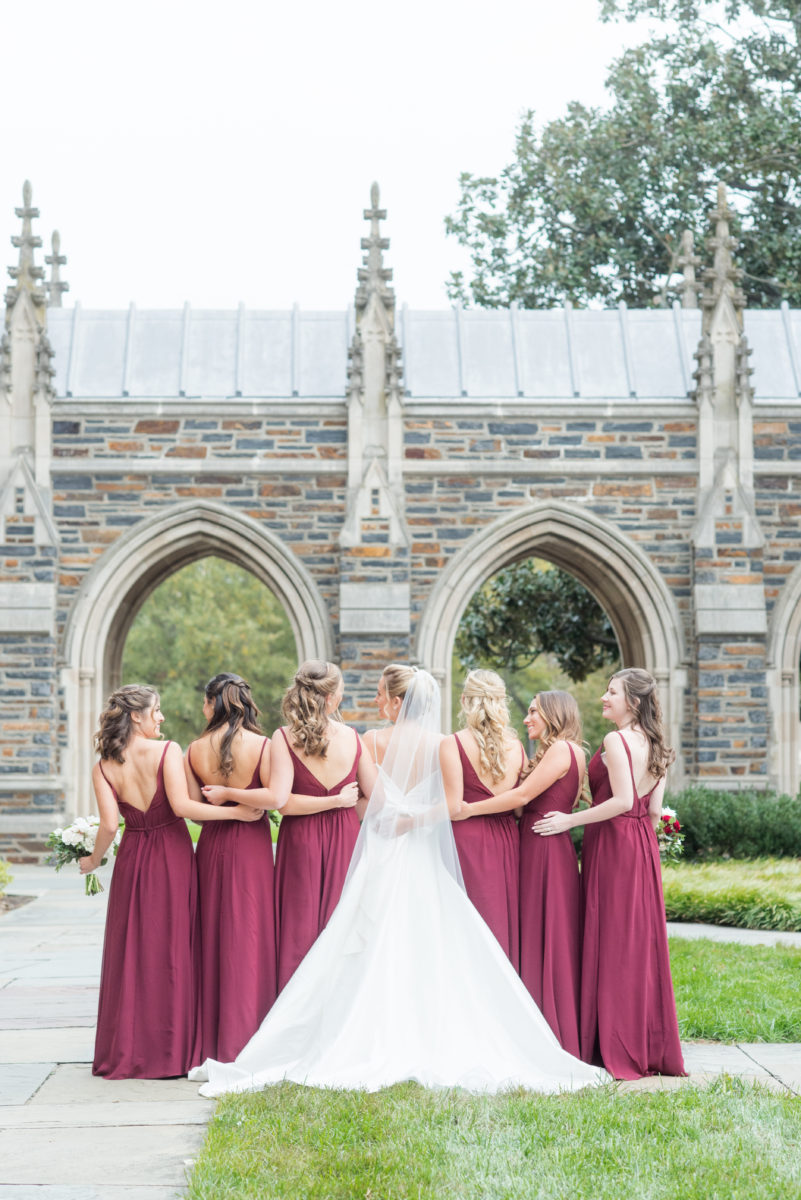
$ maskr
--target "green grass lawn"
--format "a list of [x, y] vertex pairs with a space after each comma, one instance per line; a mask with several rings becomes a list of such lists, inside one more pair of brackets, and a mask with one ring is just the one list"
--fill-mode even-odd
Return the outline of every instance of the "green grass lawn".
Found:
[[190, 1179], [190, 1200], [274, 1200], [430, 1200], [718, 1200], [797, 1200], [801, 1192], [801, 1101], [725, 1078], [703, 1090], [688, 1085], [671, 1092], [629, 1093], [615, 1086], [547, 1098], [520, 1092], [485, 1098], [455, 1091], [435, 1092], [405, 1083], [376, 1094], [324, 1091], [283, 1084], [260, 1093], [223, 1098], [210, 1128], [207, 1143]]
[[669, 864], [663, 865], [663, 883], [667, 916], [669, 920], [708, 923], [746, 928], [801, 931], [801, 861], [794, 859], [763, 859]]

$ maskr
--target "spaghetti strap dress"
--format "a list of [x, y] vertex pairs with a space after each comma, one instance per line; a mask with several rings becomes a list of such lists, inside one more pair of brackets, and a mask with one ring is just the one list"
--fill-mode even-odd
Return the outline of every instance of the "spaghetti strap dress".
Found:
[[568, 742], [571, 763], [565, 775], [528, 803], [519, 824], [520, 878], [520, 970], [521, 978], [565, 1050], [576, 1057], [580, 1056], [579, 1016], [582, 918], [581, 892], [577, 856], [570, 832], [544, 837], [532, 831], [534, 822], [550, 811], [572, 812], [579, 786], [580, 772], [574, 749]]
[[[581, 1036], [582, 1059], [601, 1062], [615, 1078], [629, 1080], [657, 1074], [680, 1076], [685, 1074], [680, 1042], [669, 958], [658, 843], [647, 811], [651, 793], [638, 796], [629, 747], [622, 737], [631, 772], [634, 802], [630, 811], [585, 827], [582, 860], [582, 874], [585, 909], [582, 966]], [[612, 790], [606, 765], [599, 748], [588, 767], [593, 806], [610, 798]]]
[[[278, 944], [278, 990], [281, 991], [326, 925], [339, 900], [350, 860], [359, 832], [359, 822], [355, 808], [337, 808], [313, 814], [282, 816], [277, 843], [275, 870], [275, 897]], [[294, 765], [292, 792], [299, 795], [320, 796], [334, 795], [356, 779], [361, 752], [361, 742], [357, 734], [354, 760], [348, 774], [331, 788], [325, 788], [293, 750], [285, 731], [281, 729]]]
[[[467, 895], [498, 941], [515, 968], [519, 969], [519, 838], [515, 816], [512, 812], [473, 817], [453, 823], [453, 832]], [[463, 772], [463, 799], [468, 804], [491, 798], [494, 794], [479, 778], [458, 736], [455, 736]]]
[[182, 1075], [201, 1060], [197, 1005], [199, 974], [199, 940], [196, 867], [192, 843], [185, 821], [172, 811], [164, 787], [163, 768], [168, 742], [159, 764], [155, 794], [146, 812], [126, 803], [108, 781], [126, 825], [116, 858], [109, 893], [102, 964], [93, 1074], [112, 1079], [164, 1078]]
[[[196, 855], [199, 888], [202, 972], [200, 1003], [203, 1059], [209, 1057], [232, 1061], [257, 1029], [277, 996], [274, 888], [274, 861], [269, 818], [265, 815], [259, 822], [217, 821], [204, 824], [198, 841]], [[248, 790], [259, 788], [261, 761], [269, 738], [265, 738]], [[210, 781], [201, 779], [192, 765], [190, 748], [188, 759], [191, 771], [201, 786]]]

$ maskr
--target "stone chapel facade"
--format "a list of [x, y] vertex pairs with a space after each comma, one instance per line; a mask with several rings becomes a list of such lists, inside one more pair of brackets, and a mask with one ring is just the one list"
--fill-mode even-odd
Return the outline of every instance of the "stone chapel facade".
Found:
[[89, 810], [93, 729], [108, 690], [119, 682], [124, 638], [144, 597], [174, 570], [205, 554], [219, 554], [248, 568], [281, 598], [294, 631], [299, 656], [340, 661], [346, 678], [346, 719], [369, 723], [377, 675], [386, 662], [401, 658], [426, 665], [449, 691], [452, 644], [461, 615], [475, 589], [502, 566], [535, 554], [570, 571], [593, 592], [612, 620], [624, 663], [648, 667], [659, 682], [670, 737], [679, 754], [670, 786], [698, 780], [722, 787], [756, 785], [798, 791], [801, 623], [801, 312], [744, 312], [725, 193], [721, 188], [708, 244], [710, 263], [696, 284], [697, 258], [685, 243], [683, 302], [664, 310], [420, 311], [398, 308], [385, 264], [378, 189], [373, 187], [354, 306], [339, 313], [247, 311], [92, 311], [62, 306], [64, 256], [54, 234], [48, 283], [36, 261], [35, 209], [26, 183], [0, 347], [0, 727], [0, 856], [30, 855], [58, 819]]

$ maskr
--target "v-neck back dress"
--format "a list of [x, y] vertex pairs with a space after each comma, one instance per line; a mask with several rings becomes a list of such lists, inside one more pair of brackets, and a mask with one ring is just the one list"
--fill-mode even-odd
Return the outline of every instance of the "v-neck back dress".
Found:
[[[201, 1002], [202, 1058], [234, 1059], [259, 1026], [277, 995], [274, 887], [274, 861], [269, 818], [265, 815], [260, 821], [216, 821], [203, 824], [196, 851], [199, 885], [202, 971]], [[246, 790], [261, 788], [260, 771], [262, 758], [269, 739], [264, 738], [258, 763]], [[200, 777], [192, 766], [190, 750], [188, 759], [191, 771], [200, 785], [211, 782]]]
[[112, 1079], [161, 1078], [183, 1075], [201, 1060], [197, 1006], [199, 975], [199, 940], [196, 867], [192, 842], [184, 820], [173, 812], [166, 795], [163, 770], [168, 741], [159, 763], [155, 793], [146, 812], [127, 803], [108, 781], [126, 825], [116, 858], [109, 893], [103, 954], [93, 1074]]
[[519, 824], [520, 872], [520, 976], [565, 1050], [576, 1057], [580, 1056], [579, 1018], [582, 920], [581, 890], [577, 856], [570, 832], [545, 837], [533, 831], [533, 824], [544, 814], [552, 811], [571, 812], [578, 792], [580, 772], [574, 749], [568, 741], [571, 763], [565, 775], [527, 804]]
[[[685, 1075], [670, 967], [658, 845], [648, 811], [651, 791], [641, 797], [637, 792], [630, 750], [621, 734], [629, 763], [634, 799], [632, 809], [613, 818], [585, 826], [582, 859], [582, 876], [585, 908], [582, 967], [581, 1039], [582, 1057], [589, 1062], [600, 1062], [618, 1079], [633, 1079], [656, 1074]], [[592, 758], [588, 770], [593, 806], [610, 798], [612, 790], [601, 747]]]
[[[326, 925], [339, 900], [347, 871], [359, 831], [359, 820], [354, 808], [336, 808], [313, 814], [282, 816], [277, 844], [275, 870], [275, 897], [278, 938], [278, 990], [281, 991]], [[286, 732], [281, 729], [295, 767], [291, 793], [312, 796], [332, 796], [356, 780], [361, 751], [361, 742], [357, 734], [353, 763], [346, 776], [327, 789], [293, 750]]]
[[[512, 812], [472, 817], [453, 823], [453, 832], [467, 895], [495, 936], [516, 969], [519, 965], [519, 842], [516, 819]], [[493, 797], [494, 793], [481, 781], [466, 752], [459, 737], [455, 736], [463, 771], [463, 799], [468, 804]]]

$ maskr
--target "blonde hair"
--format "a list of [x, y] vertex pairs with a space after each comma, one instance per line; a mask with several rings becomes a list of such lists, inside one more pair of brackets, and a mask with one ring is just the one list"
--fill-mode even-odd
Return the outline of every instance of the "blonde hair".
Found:
[[666, 774], [668, 766], [675, 760], [675, 751], [666, 745], [662, 725], [662, 714], [655, 679], [646, 671], [639, 668], [625, 668], [610, 677], [621, 681], [627, 703], [648, 742], [648, 770], [650, 775], [658, 780]]
[[290, 740], [307, 755], [325, 757], [329, 742], [327, 735], [329, 719], [341, 719], [337, 713], [327, 713], [326, 708], [326, 698], [337, 691], [342, 682], [342, 673], [337, 665], [319, 660], [310, 660], [301, 664], [290, 686], [284, 694], [281, 707], [282, 713], [289, 726]]
[[134, 684], [118, 688], [108, 698], [106, 706], [99, 718], [99, 727], [94, 736], [94, 746], [101, 759], [125, 763], [123, 751], [131, 738], [134, 726], [131, 714], [148, 712], [161, 701], [156, 690], [149, 686]]
[[507, 732], [510, 727], [510, 719], [507, 703], [505, 684], [499, 675], [489, 670], [473, 670], [466, 676], [461, 701], [460, 724], [471, 732], [478, 746], [480, 764], [494, 783], [499, 781], [506, 775], [509, 747]]
[[411, 682], [417, 672], [417, 667], [396, 663], [391, 663], [384, 668], [381, 677], [384, 681], [387, 698], [404, 698]]

